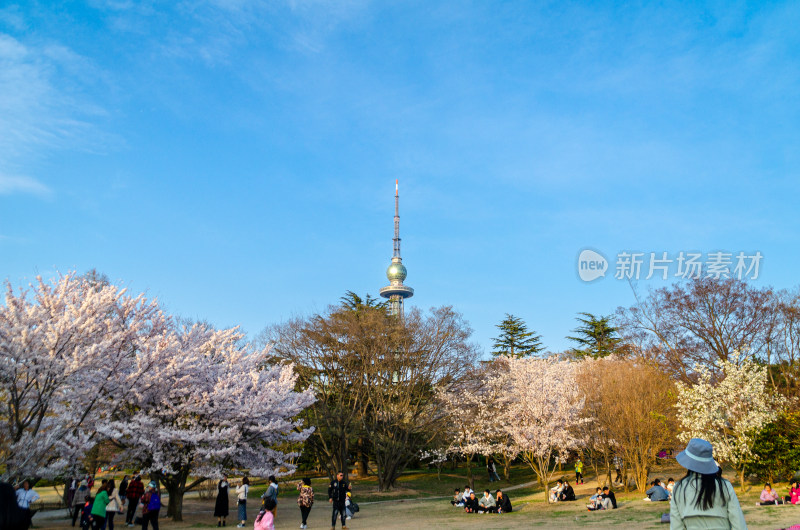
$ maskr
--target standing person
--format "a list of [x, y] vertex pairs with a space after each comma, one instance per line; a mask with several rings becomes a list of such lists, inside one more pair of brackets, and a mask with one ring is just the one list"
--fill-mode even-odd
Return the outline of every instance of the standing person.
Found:
[[707, 528], [729, 528], [733, 530], [745, 530], [747, 526], [737, 497], [731, 483], [717, 474], [719, 467], [713, 458], [713, 446], [703, 439], [694, 438], [689, 441], [685, 450], [676, 455], [676, 461], [687, 470], [687, 474], [676, 483], [670, 503], [670, 529], [691, 530]]
[[274, 530], [274, 519], [275, 519], [277, 503], [271, 498], [266, 498], [264, 501], [264, 506], [256, 518], [254, 525], [254, 530]]
[[101, 485], [95, 496], [91, 511], [92, 526], [92, 530], [102, 530], [105, 524], [107, 508], [107, 506], [110, 502], [107, 490], [108, 482], [105, 483], [107, 484]]
[[106, 489], [106, 486], [108, 482], [108, 479], [102, 479], [101, 481], [101, 485], [99, 486], [97, 494], [98, 492], [98, 495], [100, 491]]
[[582, 475], [583, 468], [583, 464], [580, 459], [578, 459], [575, 464], [576, 485], [579, 484], [583, 484], [583, 473]]
[[487, 461], [487, 469], [489, 476], [489, 482], [500, 481], [499, 475], [497, 474], [495, 461], [493, 457], [489, 457]]
[[262, 496], [263, 501], [270, 498], [275, 502], [277, 507], [277, 498], [279, 490], [279, 486], [276, 477], [273, 475], [269, 475], [269, 487]]
[[106, 491], [108, 492], [109, 502], [106, 508], [106, 520], [103, 528], [108, 528], [108, 530], [114, 530], [114, 518], [117, 513], [123, 511], [123, 502], [120, 497], [119, 491], [116, 487], [115, 482], [112, 478], [107, 484]]
[[66, 506], [71, 507], [73, 503], [75, 493], [76, 493], [79, 484], [79, 480], [74, 477], [70, 477], [65, 481], [66, 491], [65, 498], [65, 502]]
[[5, 530], [27, 530], [29, 527], [29, 521], [26, 513], [19, 505], [17, 498], [17, 493], [12, 485], [4, 482], [0, 482], [0, 529]]
[[331, 524], [332, 530], [336, 528], [337, 514], [340, 515], [343, 530], [347, 529], [346, 522], [346, 506], [347, 492], [351, 490], [351, 486], [348, 482], [344, 480], [344, 476], [343, 472], [338, 472], [335, 479], [331, 482], [328, 488], [328, 493], [329, 501], [332, 505], [332, 522]]
[[21, 487], [16, 492], [17, 504], [23, 511], [25, 517], [28, 522], [28, 526], [30, 526], [32, 517], [30, 506], [30, 504], [36, 502], [40, 498], [39, 494], [32, 489], [28, 480], [24, 480]]
[[300, 509], [302, 518], [300, 528], [305, 530], [307, 527], [307, 519], [314, 502], [314, 494], [310, 479], [306, 477], [302, 479], [303, 480], [296, 485], [299, 492], [297, 503]]
[[148, 530], [148, 524], [152, 524], [153, 530], [159, 530], [158, 521], [159, 512], [162, 505], [160, 499], [160, 495], [157, 489], [157, 484], [153, 481], [148, 483], [145, 493], [141, 498], [142, 510], [142, 530]]
[[135, 475], [129, 484], [126, 490], [126, 498], [128, 502], [128, 505], [126, 513], [126, 525], [132, 528], [137, 507], [139, 504], [140, 500], [144, 493], [144, 488], [140, 475]]
[[246, 506], [247, 498], [249, 491], [249, 477], [243, 477], [241, 485], [237, 489], [237, 500], [238, 516], [240, 523], [236, 527], [243, 528], [247, 519]]
[[75, 527], [77, 519], [83, 508], [89, 495], [89, 490], [87, 481], [84, 478], [80, 483], [73, 497], [72, 504], [72, 526]]
[[128, 483], [129, 483], [128, 479], [128, 475], [124, 475], [122, 480], [119, 486], [119, 494], [120, 498], [124, 501], [126, 497]]
[[227, 479], [227, 475], [223, 475], [223, 477], [218, 484], [218, 491], [215, 504], [214, 516], [218, 518], [218, 522], [217, 526], [221, 527], [226, 525], [226, 518], [229, 514], [229, 484]]

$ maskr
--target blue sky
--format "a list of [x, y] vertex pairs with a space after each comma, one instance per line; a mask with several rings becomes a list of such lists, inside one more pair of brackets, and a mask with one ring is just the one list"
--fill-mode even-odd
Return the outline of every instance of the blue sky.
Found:
[[[582, 248], [595, 248], [612, 260], [620, 250], [762, 252], [759, 284], [797, 287], [800, 136], [800, 3], [728, 3], [649, 5], [615, 3], [276, 1], [119, 2], [28, 2], [0, 7], [0, 273], [16, 286], [59, 271], [98, 269], [133, 289], [158, 297], [169, 311], [224, 326], [240, 325], [251, 335], [290, 316], [322, 310], [348, 290], [377, 295], [391, 256], [394, 179], [400, 179], [403, 256], [415, 294], [408, 304], [426, 308], [450, 303], [463, 313], [488, 352], [496, 325], [507, 311], [524, 318], [552, 350], [564, 349], [577, 311], [605, 314], [634, 303], [630, 285], [609, 275], [588, 284], [578, 279], [576, 260]], [[639, 281], [642, 291], [666, 281]]]

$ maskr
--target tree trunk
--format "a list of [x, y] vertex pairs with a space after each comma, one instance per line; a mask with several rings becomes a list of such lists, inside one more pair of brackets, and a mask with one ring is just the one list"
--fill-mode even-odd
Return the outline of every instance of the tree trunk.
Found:
[[184, 468], [177, 475], [162, 475], [158, 473], [151, 475], [162, 483], [168, 494], [167, 516], [171, 517], [174, 522], [182, 522], [182, 509], [184, 496], [187, 489], [186, 486], [189, 470]]
[[511, 459], [507, 453], [501, 452], [502, 457], [503, 461], [503, 471], [504, 479], [508, 482], [510, 475], [510, 471]]
[[467, 459], [467, 470], [468, 482], [470, 489], [474, 489], [474, 479], [471, 466], [473, 455], [470, 454]]
[[743, 493], [746, 491], [745, 488], [745, 466], [742, 466], [739, 470], [740, 491]]
[[359, 437], [357, 441], [357, 473], [360, 478], [364, 478], [368, 476], [368, 455], [364, 447], [364, 442], [363, 437]]
[[170, 487], [165, 482], [165, 487], [169, 495], [167, 511], [167, 515], [172, 518], [173, 521], [178, 522], [182, 521], [182, 509], [184, 494], [185, 492], [183, 488], [174, 484]]
[[622, 465], [622, 478], [624, 482], [623, 487], [623, 491], [627, 493], [628, 491], [628, 476], [627, 461], [625, 460]]

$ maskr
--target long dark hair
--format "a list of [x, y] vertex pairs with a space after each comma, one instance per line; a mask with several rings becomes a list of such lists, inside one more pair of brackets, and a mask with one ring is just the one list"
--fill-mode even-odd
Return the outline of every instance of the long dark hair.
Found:
[[723, 506], [727, 504], [728, 494], [719, 471], [712, 474], [701, 474], [688, 469], [687, 473], [675, 486], [673, 496], [677, 496], [682, 493], [684, 502], [686, 502], [686, 485], [691, 481], [699, 481], [699, 488], [697, 488], [697, 496], [694, 500], [695, 507], [707, 510], [713, 507], [716, 491], [719, 490]]
[[0, 528], [14, 530], [19, 530], [28, 528], [27, 524], [27, 520], [23, 511], [17, 504], [16, 493], [12, 485], [4, 482], [0, 482]]

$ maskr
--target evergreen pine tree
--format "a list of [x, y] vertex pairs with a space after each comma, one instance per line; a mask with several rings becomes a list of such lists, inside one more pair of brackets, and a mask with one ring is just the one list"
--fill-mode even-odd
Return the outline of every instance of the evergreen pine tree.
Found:
[[596, 316], [587, 312], [582, 312], [576, 318], [580, 324], [573, 332], [577, 336], [568, 336], [567, 339], [577, 342], [578, 346], [571, 351], [578, 357], [583, 357], [587, 356], [595, 358], [605, 357], [615, 352], [622, 339], [618, 335], [618, 329], [610, 324], [611, 316]]
[[528, 330], [527, 326], [523, 320], [510, 314], [506, 314], [506, 318], [496, 327], [501, 331], [500, 336], [494, 339], [494, 348], [492, 355], [496, 356], [503, 355], [508, 355], [512, 357], [519, 358], [536, 355], [545, 349], [541, 342], [541, 336], [533, 332]]

